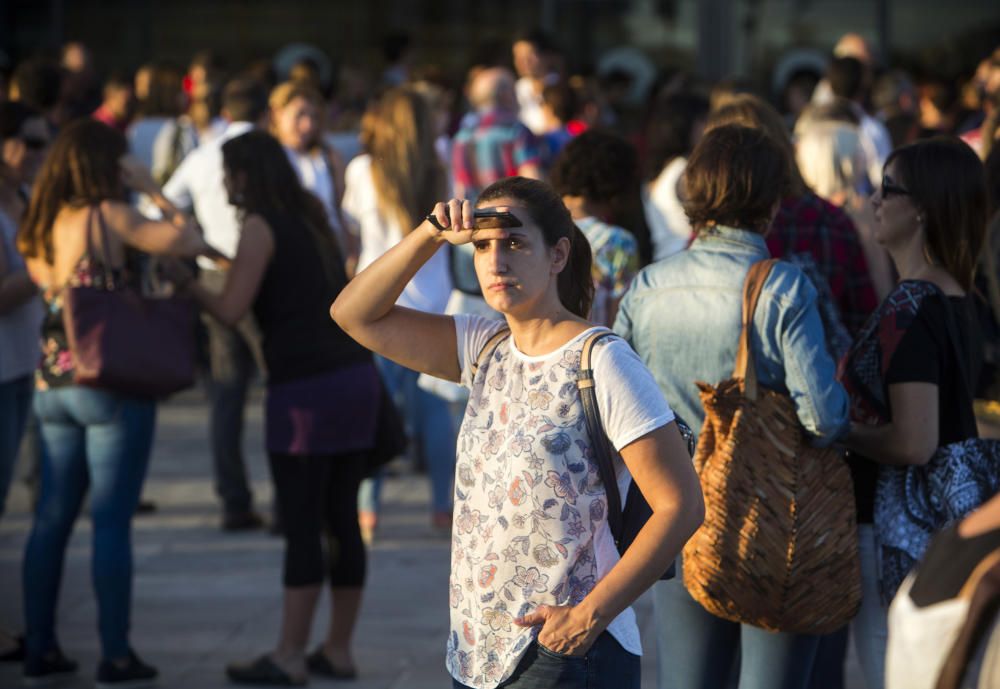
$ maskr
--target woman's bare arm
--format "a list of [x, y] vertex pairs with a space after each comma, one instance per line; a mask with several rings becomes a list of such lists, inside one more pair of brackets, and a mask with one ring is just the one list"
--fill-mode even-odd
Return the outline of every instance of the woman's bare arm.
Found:
[[215, 318], [227, 325], [233, 325], [240, 321], [251, 307], [257, 295], [262, 279], [273, 256], [274, 244], [272, 230], [261, 216], [249, 215], [243, 225], [236, 255], [226, 275], [226, 281], [221, 293], [211, 292], [195, 281], [190, 281], [186, 286], [188, 292]]
[[888, 388], [893, 421], [887, 424], [874, 426], [853, 423], [844, 443], [852, 450], [881, 463], [893, 465], [925, 465], [939, 446], [939, 420], [938, 385], [930, 383], [911, 382], [890, 384]]
[[[409, 368], [451, 381], [457, 381], [460, 375], [454, 321], [451, 317], [425, 313], [396, 306], [395, 302], [413, 276], [445, 243], [465, 243], [472, 239], [472, 205], [452, 200], [447, 207], [442, 203], [436, 204], [435, 213], [443, 226], [450, 227], [452, 222], [463, 229], [440, 232], [426, 221], [407, 235], [395, 246], [351, 280], [331, 307], [330, 314], [340, 327], [363, 346]], [[481, 230], [476, 232], [477, 239], [503, 238], [504, 230]]]
[[116, 201], [104, 201], [101, 205], [101, 212], [109, 231], [113, 233], [129, 246], [149, 254], [182, 257], [192, 257], [200, 255], [213, 255], [216, 251], [206, 243], [197, 226], [192, 219], [185, 219], [181, 224], [177, 221], [150, 220], [125, 203]]

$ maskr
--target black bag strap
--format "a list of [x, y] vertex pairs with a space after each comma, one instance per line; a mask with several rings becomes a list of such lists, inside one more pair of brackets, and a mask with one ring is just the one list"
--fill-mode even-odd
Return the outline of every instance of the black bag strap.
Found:
[[472, 365], [472, 378], [474, 379], [479, 369], [498, 347], [503, 340], [510, 336], [510, 330], [507, 328], [501, 328], [498, 332], [493, 335], [485, 344], [481, 350], [476, 360]]
[[592, 351], [597, 342], [607, 337], [614, 336], [613, 332], [605, 330], [589, 335], [585, 342], [581, 352], [580, 368], [577, 377], [577, 385], [584, 411], [586, 424], [599, 474], [604, 485], [607, 498], [608, 524], [617, 548], [623, 533], [623, 510], [613, 462], [615, 451], [602, 425], [598, 405], [592, 366]]

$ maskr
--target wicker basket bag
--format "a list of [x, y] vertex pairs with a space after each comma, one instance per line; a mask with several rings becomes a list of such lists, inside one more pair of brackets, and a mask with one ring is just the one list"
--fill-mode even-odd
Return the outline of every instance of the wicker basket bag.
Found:
[[772, 259], [753, 264], [744, 285], [742, 329], [733, 377], [714, 386], [697, 382], [706, 416], [694, 460], [704, 493], [706, 516], [704, 523], [683, 549], [683, 576], [687, 590], [707, 611], [722, 618], [774, 631], [819, 634], [836, 630], [855, 615], [862, 599], [853, 489], [849, 469], [837, 450], [810, 448], [789, 395], [759, 388], [750, 345], [754, 312], [764, 283], [776, 261]]

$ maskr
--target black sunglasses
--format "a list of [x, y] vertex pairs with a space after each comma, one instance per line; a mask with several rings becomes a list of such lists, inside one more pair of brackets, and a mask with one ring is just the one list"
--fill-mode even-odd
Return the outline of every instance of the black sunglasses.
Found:
[[36, 151], [44, 149], [49, 144], [48, 140], [42, 137], [32, 137], [21, 137], [21, 140], [27, 149]]
[[907, 196], [911, 195], [911, 192], [903, 187], [898, 185], [891, 181], [891, 177], [883, 176], [881, 184], [881, 195], [883, 198], [887, 198], [893, 195]]

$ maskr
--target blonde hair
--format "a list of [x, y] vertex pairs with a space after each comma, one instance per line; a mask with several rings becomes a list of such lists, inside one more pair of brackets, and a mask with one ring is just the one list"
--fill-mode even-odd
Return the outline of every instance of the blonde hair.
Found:
[[[325, 105], [322, 95], [312, 84], [302, 81], [286, 81], [276, 86], [272, 89], [268, 98], [268, 103], [271, 114], [270, 133], [276, 136], [277, 132], [274, 123], [274, 113], [286, 107], [297, 98], [302, 98], [317, 108], [321, 124], [325, 110]], [[322, 136], [318, 135], [312, 147], [320, 147], [322, 140]]]
[[395, 219], [404, 235], [411, 231], [422, 216], [430, 211], [436, 202], [442, 199], [446, 192], [445, 170], [435, 149], [435, 130], [432, 112], [425, 98], [410, 87], [397, 87], [387, 91], [369, 107], [361, 122], [361, 144], [371, 158], [371, 168], [378, 210], [382, 219]]
[[824, 122], [796, 128], [796, 159], [803, 179], [815, 193], [824, 198], [831, 199], [840, 194], [850, 194], [855, 188], [860, 177], [865, 174], [860, 138], [857, 128], [843, 122]]

